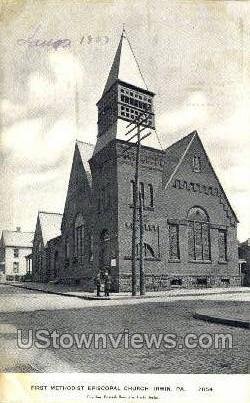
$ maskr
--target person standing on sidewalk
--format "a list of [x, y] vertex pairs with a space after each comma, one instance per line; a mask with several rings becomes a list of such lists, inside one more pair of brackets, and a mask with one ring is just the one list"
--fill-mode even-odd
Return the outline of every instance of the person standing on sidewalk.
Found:
[[111, 279], [108, 271], [106, 271], [104, 275], [104, 292], [106, 297], [108, 297], [110, 292], [111, 284]]
[[96, 284], [97, 296], [98, 297], [100, 296], [101, 286], [101, 277], [99, 272], [98, 272], [95, 280]]

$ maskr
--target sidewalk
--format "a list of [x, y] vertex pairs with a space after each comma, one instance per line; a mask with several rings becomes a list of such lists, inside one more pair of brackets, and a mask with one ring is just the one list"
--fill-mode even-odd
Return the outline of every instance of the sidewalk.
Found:
[[191, 289], [174, 289], [163, 291], [159, 291], [147, 292], [146, 295], [142, 296], [139, 295], [132, 297], [130, 293], [118, 293], [113, 294], [109, 297], [97, 297], [94, 292], [89, 292], [81, 291], [80, 287], [72, 287], [64, 285], [58, 284], [36, 283], [28, 282], [30, 283], [5, 282], [4, 284], [11, 286], [53, 294], [80, 298], [88, 300], [104, 300], [139, 299], [145, 299], [157, 297], [191, 296], [204, 295], [242, 293], [250, 293], [250, 288], [244, 287], [211, 288]]
[[28, 290], [32, 290], [50, 294], [53, 294], [80, 298], [88, 300], [109, 300], [111, 297], [97, 297], [95, 293], [88, 292], [82, 291], [79, 287], [75, 286], [76, 287], [72, 287], [65, 285], [59, 284], [39, 283], [35, 283], [29, 282], [25, 283], [11, 282], [0, 283], [10, 286], [27, 289]]

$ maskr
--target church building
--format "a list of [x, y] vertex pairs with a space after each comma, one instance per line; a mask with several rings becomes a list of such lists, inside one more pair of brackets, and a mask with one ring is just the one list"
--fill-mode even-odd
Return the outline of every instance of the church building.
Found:
[[[145, 116], [143, 133], [151, 132], [141, 144], [139, 168], [139, 186], [143, 207], [145, 285], [147, 291], [163, 290], [175, 287], [220, 287], [241, 285], [238, 269], [237, 233], [237, 218], [206, 153], [198, 133], [194, 131], [162, 151], [155, 128], [154, 101], [154, 94], [146, 85], [126, 34], [123, 31], [103, 93], [97, 104], [98, 112], [97, 137], [95, 146], [76, 140], [72, 167], [61, 227], [60, 244], [60, 260], [56, 274], [59, 281], [69, 284], [80, 284], [84, 290], [94, 290], [94, 280], [99, 270], [108, 269], [111, 275], [113, 292], [131, 291], [131, 250], [133, 207], [133, 193], [135, 176], [136, 144], [131, 144], [129, 150], [127, 140], [135, 131], [127, 135], [137, 118]], [[139, 232], [137, 229], [136, 248], [137, 256], [139, 252]], [[139, 288], [139, 260], [137, 259], [137, 279]]]

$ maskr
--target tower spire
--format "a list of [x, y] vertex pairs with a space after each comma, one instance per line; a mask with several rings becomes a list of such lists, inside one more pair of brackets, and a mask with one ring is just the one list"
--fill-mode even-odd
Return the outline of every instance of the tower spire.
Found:
[[123, 23], [122, 35], [120, 36], [125, 36], [126, 34], [125, 28], [125, 24]]
[[148, 89], [136, 58], [123, 25], [121, 36], [101, 99], [97, 102], [98, 112], [98, 134], [94, 154], [98, 152], [114, 139], [127, 141], [127, 128], [128, 124], [135, 124], [139, 117], [144, 116], [143, 126], [151, 129], [152, 135], [144, 141], [145, 145], [158, 148], [158, 142], [155, 130], [155, 121], [153, 101], [154, 93]]
[[103, 93], [103, 95], [110, 89], [115, 82], [119, 80], [132, 85], [140, 88], [146, 90], [148, 89], [138, 63], [131, 45], [126, 32], [124, 23], [119, 44], [112, 64], [106, 84]]

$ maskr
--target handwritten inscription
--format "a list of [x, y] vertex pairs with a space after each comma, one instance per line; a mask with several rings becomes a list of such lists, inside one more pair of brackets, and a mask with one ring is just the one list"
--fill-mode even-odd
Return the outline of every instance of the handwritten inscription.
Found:
[[[17, 45], [24, 46], [30, 48], [41, 48], [49, 50], [53, 50], [57, 51], [59, 49], [66, 49], [71, 47], [72, 43], [71, 39], [67, 38], [48, 38], [42, 37], [41, 30], [41, 24], [32, 33], [25, 38], [21, 38], [17, 40]], [[79, 43], [81, 46], [87, 44], [87, 45], [94, 44], [107, 44], [109, 41], [109, 37], [105, 36], [95, 35], [96, 36], [88, 35], [83, 35]]]
[[80, 41], [81, 46], [82, 45], [86, 44], [89, 45], [95, 43], [101, 44], [105, 44], [109, 42], [109, 38], [108, 36], [104, 36], [96, 35], [98, 36], [87, 35], [83, 35]]
[[48, 39], [42, 38], [38, 38], [38, 34], [41, 27], [40, 25], [39, 25], [32, 34], [25, 38], [18, 39], [17, 42], [18, 45], [26, 46], [29, 48], [44, 48], [57, 50], [60, 48], [70, 48], [71, 44], [71, 40], [67, 38], [56, 38], [58, 39], [52, 38]]

